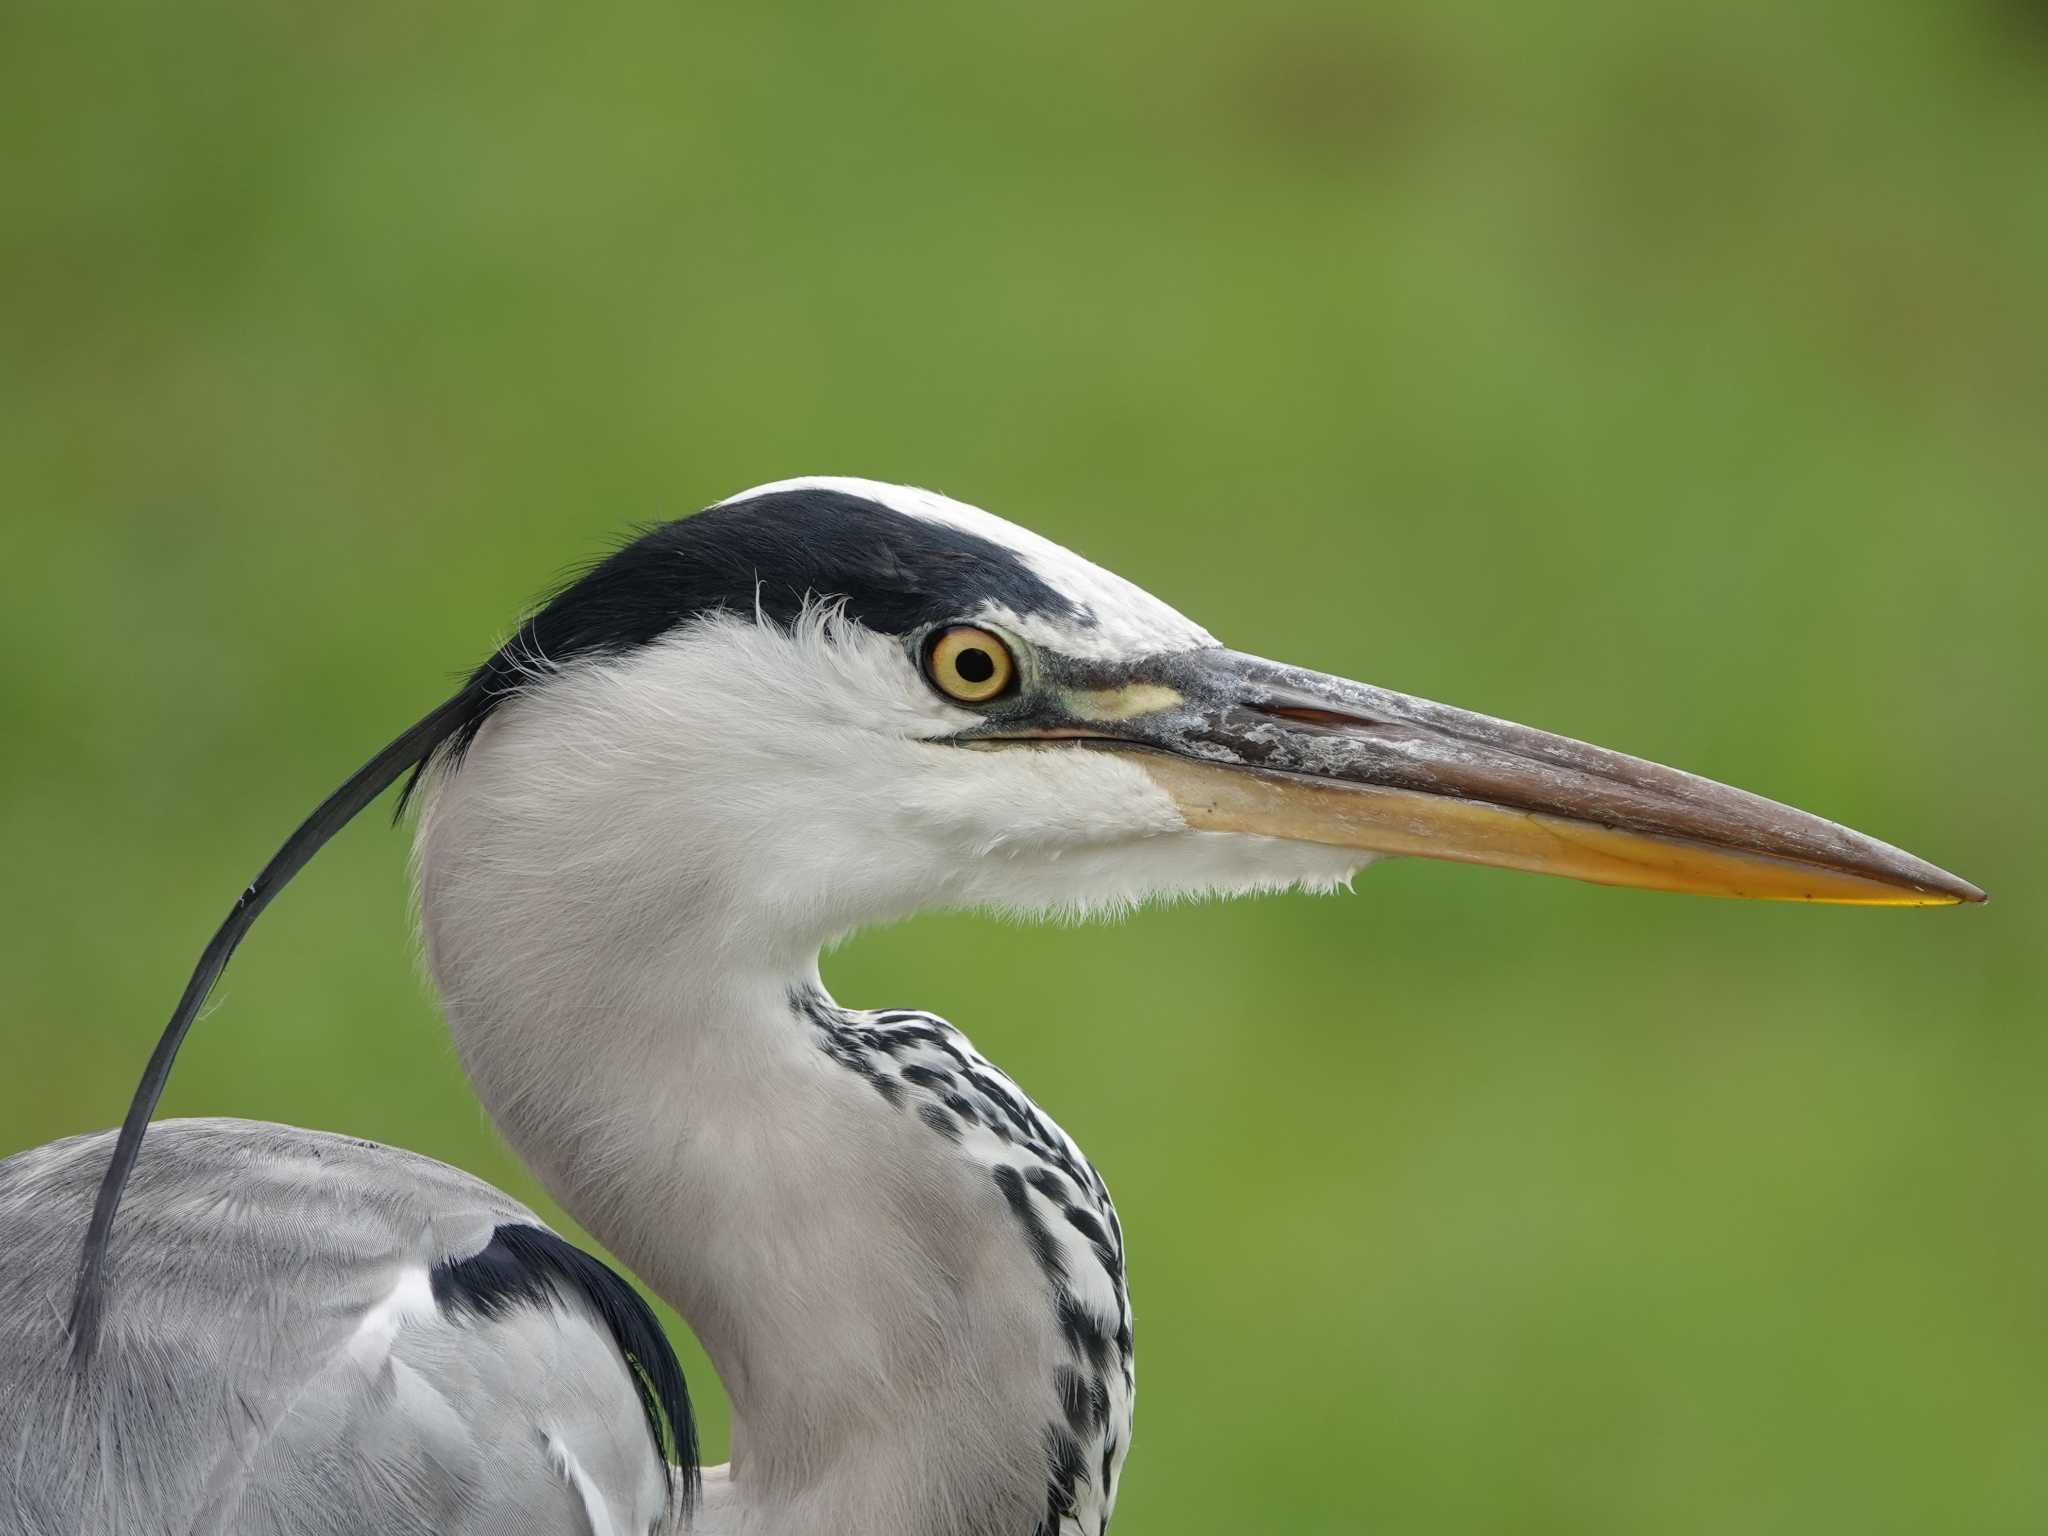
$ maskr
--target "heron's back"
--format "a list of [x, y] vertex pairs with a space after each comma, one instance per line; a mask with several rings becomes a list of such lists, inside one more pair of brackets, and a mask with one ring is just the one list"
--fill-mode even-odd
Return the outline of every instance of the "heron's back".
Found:
[[558, 1253], [587, 1263], [518, 1203], [477, 1179], [413, 1154], [341, 1136], [238, 1120], [183, 1120], [153, 1126], [116, 1224], [106, 1325], [96, 1356], [82, 1373], [70, 1364], [65, 1323], [80, 1238], [111, 1147], [111, 1132], [59, 1141], [0, 1162], [0, 1530], [34, 1535], [77, 1532], [506, 1533], [647, 1529], [659, 1520], [666, 1488], [634, 1381], [610, 1332], [568, 1285], [549, 1285], [544, 1270]]

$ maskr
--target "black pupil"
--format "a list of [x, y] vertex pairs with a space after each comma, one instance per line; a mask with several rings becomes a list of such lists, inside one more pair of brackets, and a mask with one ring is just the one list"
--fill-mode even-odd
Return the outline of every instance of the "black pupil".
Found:
[[986, 682], [995, 675], [996, 667], [994, 659], [986, 650], [977, 648], [966, 648], [957, 653], [954, 662], [955, 669], [959, 676], [968, 682], [978, 684]]

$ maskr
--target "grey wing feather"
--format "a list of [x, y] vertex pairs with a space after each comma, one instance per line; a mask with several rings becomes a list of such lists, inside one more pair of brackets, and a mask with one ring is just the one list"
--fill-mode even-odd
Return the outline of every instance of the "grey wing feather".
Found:
[[434, 1303], [428, 1278], [435, 1265], [477, 1253], [503, 1223], [541, 1224], [531, 1211], [479, 1180], [415, 1154], [325, 1133], [235, 1120], [172, 1120], [153, 1126], [115, 1229], [109, 1311], [97, 1356], [82, 1377], [71, 1368], [64, 1320], [78, 1244], [112, 1143], [111, 1132], [60, 1141], [0, 1161], [0, 1530], [25, 1536], [212, 1531], [268, 1536], [459, 1536], [647, 1532], [662, 1521], [666, 1485], [628, 1368], [606, 1332], [574, 1306], [512, 1308], [495, 1317], [450, 1316]]

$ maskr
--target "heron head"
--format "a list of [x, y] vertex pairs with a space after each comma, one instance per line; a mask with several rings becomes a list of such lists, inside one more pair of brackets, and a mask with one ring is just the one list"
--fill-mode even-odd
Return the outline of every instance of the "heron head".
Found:
[[[460, 828], [424, 833], [429, 856], [545, 865], [554, 882], [580, 871], [593, 903], [649, 913], [687, 896], [730, 912], [749, 941], [822, 942], [853, 927], [932, 905], [1077, 912], [1166, 896], [1336, 885], [1381, 856], [1436, 857], [1669, 891], [1885, 905], [1933, 905], [1982, 899], [1976, 888], [1895, 848], [1754, 795], [1586, 744], [1361, 683], [1240, 654], [1135, 585], [995, 516], [929, 492], [823, 477], [768, 485], [646, 534], [569, 585], [476, 674], [436, 778], [462, 786]], [[524, 828], [518, 859], [494, 846]]]

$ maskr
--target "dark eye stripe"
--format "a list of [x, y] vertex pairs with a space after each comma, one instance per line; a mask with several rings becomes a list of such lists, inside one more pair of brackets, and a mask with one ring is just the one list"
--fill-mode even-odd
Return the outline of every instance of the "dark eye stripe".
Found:
[[985, 604], [1086, 629], [1098, 623], [1091, 610], [1051, 585], [1015, 550], [1002, 543], [838, 490], [809, 487], [770, 492], [726, 503], [652, 530], [586, 571], [522, 623], [514, 639], [473, 674], [463, 691], [460, 718], [444, 751], [457, 758], [491, 713], [556, 667], [582, 657], [624, 655], [714, 611], [787, 625], [814, 599], [842, 598], [848, 615], [875, 632], [902, 637]]

